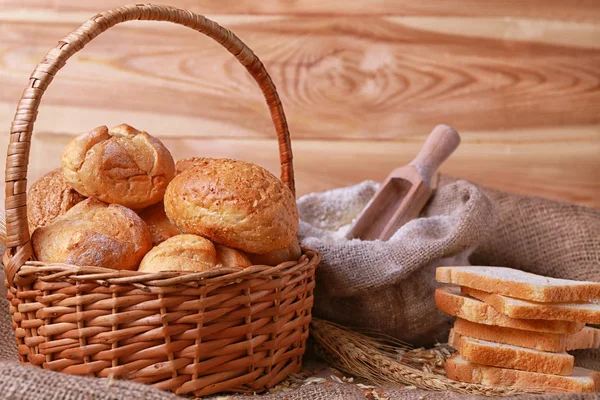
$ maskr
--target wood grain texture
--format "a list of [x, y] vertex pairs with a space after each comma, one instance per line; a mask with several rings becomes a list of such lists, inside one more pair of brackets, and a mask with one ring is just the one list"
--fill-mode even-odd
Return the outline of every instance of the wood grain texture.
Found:
[[[521, 0], [486, 1], [476, 0], [422, 0], [417, 2], [409, 0], [371, 0], [349, 1], [333, 0], [327, 1], [315, 0], [171, 0], [163, 3], [190, 10], [200, 14], [211, 14], [290, 15], [328, 15], [332, 16], [343, 15], [410, 15], [443, 17], [448, 16], [476, 16], [525, 17], [537, 19], [588, 21], [598, 21], [600, 10], [595, 0], [532, 0], [525, 2]], [[122, 0], [83, 1], [69, 0], [3, 0], [4, 8], [22, 9], [25, 5], [28, 10], [49, 10], [61, 12], [79, 12], [96, 13], [104, 9], [114, 8], [125, 4]]]
[[[592, 131], [588, 128], [574, 128], [565, 133], [564, 129], [540, 132], [536, 130], [504, 132], [503, 140], [497, 141], [495, 133], [485, 132], [466, 133], [462, 135], [462, 144], [440, 170], [444, 173], [503, 189], [526, 194], [533, 194], [585, 204], [599, 206], [598, 198], [599, 186], [598, 180], [592, 178], [600, 176], [598, 157], [600, 151], [599, 130]], [[405, 137], [397, 141], [345, 141], [301, 140], [293, 143], [298, 195], [357, 183], [369, 179], [382, 181], [395, 166], [407, 164], [418, 153], [427, 135]], [[279, 166], [276, 141], [265, 139], [250, 140], [238, 139], [200, 139], [187, 137], [161, 136], [162, 141], [178, 159], [194, 156], [229, 157], [251, 161], [264, 166], [277, 175]], [[31, 183], [48, 171], [60, 166], [60, 154], [65, 145], [73, 138], [71, 134], [38, 132], [32, 144], [29, 178]], [[7, 142], [4, 136], [0, 144], [5, 147]]]
[[[280, 91], [294, 141], [299, 193], [330, 188], [367, 179], [383, 179], [389, 171], [413, 158], [427, 133], [438, 123], [450, 124], [461, 133], [464, 142], [442, 171], [507, 190], [554, 197], [600, 208], [600, 3], [587, 1], [503, 2], [364, 1], [344, 3], [313, 1], [232, 2], [179, 0], [169, 3], [213, 17], [244, 40], [261, 57]], [[202, 35], [169, 24], [137, 22], [117, 27], [93, 41], [61, 71], [46, 93], [36, 125], [30, 181], [58, 162], [58, 155], [68, 137], [101, 124], [112, 125], [125, 122], [168, 140], [177, 158], [192, 155], [221, 155], [256, 160], [273, 169], [277, 159], [270, 118], [258, 88], [234, 58]], [[120, 4], [119, 0], [85, 2], [38, 0], [5, 0], [0, 15], [0, 120], [7, 130], [20, 94], [34, 66], [51, 46], [95, 12]]]

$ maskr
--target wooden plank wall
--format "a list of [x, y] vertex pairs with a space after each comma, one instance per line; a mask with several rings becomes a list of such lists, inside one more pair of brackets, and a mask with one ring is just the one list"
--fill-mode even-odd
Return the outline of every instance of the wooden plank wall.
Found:
[[[449, 123], [462, 134], [463, 144], [443, 168], [444, 172], [506, 190], [563, 199], [600, 208], [600, 2], [580, 0], [496, 0], [483, 2], [476, 0], [382, 0], [332, 1], [310, 0], [168, 0], [170, 4], [204, 14], [234, 31], [261, 57], [279, 89], [292, 132], [299, 194], [351, 184], [366, 179], [381, 179], [393, 168], [408, 162], [436, 123]], [[276, 172], [278, 159], [270, 120], [260, 93], [250, 77], [227, 52], [211, 40], [183, 27], [154, 22], [136, 22], [118, 26], [96, 39], [70, 60], [48, 89], [38, 116], [31, 155], [30, 182], [59, 164], [59, 153], [73, 135], [103, 124], [110, 126], [125, 122], [161, 137], [177, 158], [194, 155], [235, 157], [256, 161]], [[98, 11], [120, 5], [124, 0], [89, 1], [61, 0], [2, 0], [0, 8], [0, 122], [4, 129], [0, 146], [6, 147], [7, 134], [19, 95], [36, 63], [58, 40]]]

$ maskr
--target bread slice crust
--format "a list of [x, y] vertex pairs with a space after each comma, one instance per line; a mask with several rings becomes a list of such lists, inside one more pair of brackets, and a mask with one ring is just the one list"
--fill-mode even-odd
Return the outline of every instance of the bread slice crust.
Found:
[[439, 310], [447, 314], [481, 324], [499, 326], [532, 331], [545, 332], [560, 334], [572, 334], [582, 330], [585, 324], [578, 322], [514, 319], [498, 312], [491, 306], [481, 301], [461, 293], [459, 287], [449, 286], [440, 288], [435, 291], [435, 301]]
[[566, 352], [558, 353], [543, 352], [511, 345], [507, 345], [473, 338], [461, 335], [454, 332], [453, 337], [453, 341], [450, 345], [459, 351], [463, 359], [478, 364], [550, 374], [567, 376], [573, 372], [574, 364], [574, 357]]
[[533, 319], [548, 320], [559, 320], [574, 321], [593, 324], [600, 324], [600, 303], [590, 302], [568, 303], [541, 303], [519, 299], [515, 299], [507, 296], [495, 293], [489, 293], [476, 289], [465, 287], [461, 287], [461, 292], [491, 305], [494, 309], [511, 318]]
[[534, 372], [479, 365], [464, 360], [459, 354], [455, 354], [446, 362], [446, 376], [451, 379], [462, 382], [482, 384], [486, 385], [533, 389], [539, 388], [549, 392], [568, 392], [577, 393], [592, 392], [600, 390], [600, 372], [589, 370], [575, 366], [572, 376], [564, 376], [545, 374]]
[[600, 282], [588, 282], [550, 278], [514, 269], [502, 267], [478, 266], [459, 267], [449, 266], [447, 267], [437, 267], [436, 272], [436, 278], [439, 282], [460, 285], [491, 293], [497, 293], [519, 299], [550, 303], [586, 301], [600, 298]]
[[593, 348], [596, 335], [598, 330], [590, 327], [586, 327], [581, 331], [571, 335], [532, 331], [503, 327], [479, 324], [466, 320], [458, 318], [454, 325], [455, 332], [461, 335], [500, 343], [513, 345], [537, 350], [551, 352], [562, 352], [570, 350]]

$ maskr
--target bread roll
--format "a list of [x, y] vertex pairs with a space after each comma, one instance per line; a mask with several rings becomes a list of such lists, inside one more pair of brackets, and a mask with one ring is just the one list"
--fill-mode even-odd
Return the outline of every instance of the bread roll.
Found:
[[152, 247], [152, 239], [150, 231], [142, 219], [131, 210], [120, 205], [113, 204], [109, 205], [91, 198], [77, 204], [61, 217], [47, 226], [36, 229], [32, 236], [34, 255], [37, 260], [49, 263], [66, 263], [81, 266], [96, 266], [115, 269], [135, 270], [143, 257]]
[[193, 166], [198, 162], [203, 162], [201, 161], [205, 159], [204, 158], [194, 157], [190, 157], [192, 158], [187, 158], [180, 160], [175, 163], [175, 175], [178, 175], [185, 170]]
[[167, 189], [164, 200], [167, 216], [181, 231], [203, 236], [217, 243], [251, 253], [262, 254], [288, 247], [296, 236], [298, 227], [298, 213], [294, 197], [289, 188], [265, 169], [252, 163], [227, 159], [207, 159], [198, 159], [194, 165], [175, 177]]
[[27, 211], [30, 233], [31, 233], [38, 227], [47, 225], [53, 222], [60, 216], [64, 214], [75, 205], [86, 198], [80, 194], [72, 187], [65, 180], [60, 169], [55, 169], [36, 181], [27, 192]]
[[119, 204], [134, 209], [140, 209], [156, 203], [162, 199], [167, 186], [174, 175], [174, 162], [170, 153], [159, 140], [126, 124], [122, 124], [110, 130], [105, 126], [101, 126], [87, 133], [82, 134], [73, 139], [63, 151], [61, 160], [64, 177], [79, 193], [113, 204]]
[[290, 261], [294, 261], [298, 260], [301, 255], [301, 251], [300, 244], [297, 238], [295, 238], [291, 245], [284, 249], [274, 251], [269, 253], [263, 254], [248, 254], [248, 258], [249, 258], [253, 265], [259, 265], [276, 266], [284, 262]]
[[215, 247], [211, 241], [200, 236], [187, 234], [181, 234], [168, 239], [148, 252], [140, 264], [139, 271], [146, 272], [174, 271], [201, 272], [214, 268], [217, 264], [217, 255]]
[[252, 264], [247, 256], [242, 252], [238, 250], [230, 248], [226, 246], [215, 244], [215, 246], [217, 253], [217, 263], [225, 267], [232, 267], [245, 268], [251, 266]]
[[149, 228], [152, 235], [152, 241], [154, 246], [158, 245], [171, 237], [181, 234], [181, 231], [169, 221], [164, 209], [164, 204], [161, 200], [161, 202], [146, 208], [138, 212], [138, 215], [145, 221]]

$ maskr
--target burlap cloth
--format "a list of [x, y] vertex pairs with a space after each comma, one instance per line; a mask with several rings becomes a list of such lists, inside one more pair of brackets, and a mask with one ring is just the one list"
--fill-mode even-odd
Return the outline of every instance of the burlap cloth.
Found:
[[[343, 236], [345, 229], [378, 187], [374, 182], [365, 182], [356, 186], [299, 198], [303, 243], [324, 252], [324, 261], [318, 271], [318, 283], [316, 294], [315, 315], [350, 325], [379, 331], [416, 344], [427, 344], [437, 340], [444, 341], [452, 320], [435, 310], [432, 293], [437, 285], [434, 281], [434, 268], [441, 264], [468, 263], [511, 266], [550, 276], [600, 281], [600, 211], [578, 206], [532, 197], [518, 196], [478, 187], [463, 181], [456, 182], [444, 179], [421, 218], [406, 225], [387, 243], [344, 241]], [[179, 397], [144, 385], [131, 382], [72, 376], [19, 365], [7, 302], [2, 294], [0, 321], [0, 398], [20, 400], [57, 399], [77, 400], [90, 399], [134, 399], [165, 400]], [[322, 383], [305, 385], [290, 392], [262, 395], [261, 400], [350, 400], [367, 398], [364, 391], [355, 384], [334, 382], [329, 379]], [[474, 399], [478, 397], [445, 392], [432, 392], [383, 386], [384, 398], [404, 400], [447, 399]], [[598, 370], [598, 352], [580, 351], [577, 355], [578, 364]], [[527, 398], [573, 400], [598, 398], [596, 394], [580, 395], [557, 395], [531, 396]], [[227, 399], [242, 399], [248, 397], [223, 395]]]
[[433, 291], [440, 285], [435, 282], [435, 268], [441, 265], [467, 265], [470, 254], [491, 232], [498, 222], [492, 203], [476, 186], [464, 181], [453, 182], [440, 188], [423, 213], [423, 218], [413, 220], [397, 231], [389, 241], [346, 240], [344, 236], [353, 220], [380, 186], [370, 180], [356, 186], [303, 196], [298, 202], [301, 220], [300, 231], [304, 244], [323, 253], [323, 260], [318, 269], [314, 311], [316, 316], [347, 326], [373, 329], [408, 343], [427, 346], [446, 339], [453, 318], [437, 311], [434, 301]]

